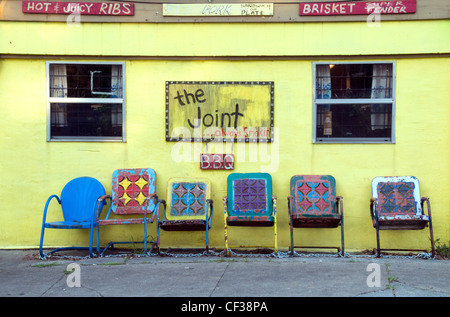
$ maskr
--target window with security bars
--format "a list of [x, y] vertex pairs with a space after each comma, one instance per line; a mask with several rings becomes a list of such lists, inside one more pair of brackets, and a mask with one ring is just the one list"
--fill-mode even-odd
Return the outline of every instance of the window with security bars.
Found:
[[394, 63], [315, 63], [313, 68], [315, 85], [313, 110], [314, 116], [313, 138], [316, 143], [337, 142], [372, 142], [389, 143], [394, 142], [393, 116], [394, 112]]
[[123, 120], [124, 108], [124, 63], [71, 63], [47, 62], [48, 82], [48, 126], [47, 130], [48, 140], [75, 140], [98, 141], [123, 141], [125, 137]]

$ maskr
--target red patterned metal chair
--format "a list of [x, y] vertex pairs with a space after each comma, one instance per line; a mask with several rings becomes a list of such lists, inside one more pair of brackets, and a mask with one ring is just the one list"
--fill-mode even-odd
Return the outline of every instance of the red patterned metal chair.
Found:
[[[231, 173], [227, 179], [227, 195], [224, 199], [224, 221], [225, 247], [227, 256], [230, 255], [230, 248], [241, 248], [244, 246], [229, 246], [228, 226], [265, 227], [274, 227], [274, 250], [276, 255], [278, 251], [277, 239], [276, 204], [276, 196], [272, 196], [272, 179], [269, 173]], [[247, 248], [256, 248], [265, 246], [247, 246]]]
[[[327, 246], [294, 246], [294, 232], [293, 228], [336, 228], [341, 225], [341, 255], [344, 255], [344, 236], [343, 201], [342, 196], [336, 196], [336, 182], [333, 176], [329, 175], [296, 175], [291, 178], [290, 185], [290, 196], [288, 196], [288, 207], [291, 242], [290, 250], [292, 255], [294, 254], [294, 248], [334, 248]], [[340, 248], [336, 247], [339, 253]]]
[[213, 214], [213, 202], [211, 198], [211, 185], [209, 180], [204, 178], [173, 178], [169, 180], [167, 190], [167, 204], [163, 200], [164, 208], [163, 218], [158, 225], [158, 240], [160, 243], [160, 236], [159, 227], [165, 231], [205, 231], [205, 239], [206, 253], [209, 253], [209, 228], [210, 230]]
[[[111, 245], [112, 248], [116, 244], [125, 244], [144, 243], [144, 252], [147, 253], [147, 231], [148, 223], [152, 223], [158, 219], [160, 201], [156, 193], [156, 174], [154, 170], [149, 167], [144, 169], [120, 169], [113, 172], [112, 179], [112, 195], [105, 197], [111, 200], [110, 207], [105, 219], [97, 219], [99, 230], [101, 226], [120, 225], [143, 224], [144, 228], [144, 234], [143, 241], [126, 241], [110, 242], [101, 252], [102, 255]], [[110, 217], [114, 214], [117, 217]], [[99, 245], [96, 246], [99, 251]]]
[[[372, 197], [370, 201], [370, 211], [374, 228], [376, 229], [377, 241], [377, 257], [380, 257], [380, 237], [379, 230], [422, 230], [429, 225], [430, 234], [432, 257], [434, 257], [435, 253], [431, 214], [431, 208], [429, 198], [420, 196], [419, 182], [417, 178], [412, 176], [406, 176], [402, 177], [375, 177], [372, 181]], [[427, 202], [428, 216], [424, 214], [424, 202]], [[401, 251], [401, 249], [384, 249], [382, 250]], [[409, 249], [407, 251], [417, 251]]]

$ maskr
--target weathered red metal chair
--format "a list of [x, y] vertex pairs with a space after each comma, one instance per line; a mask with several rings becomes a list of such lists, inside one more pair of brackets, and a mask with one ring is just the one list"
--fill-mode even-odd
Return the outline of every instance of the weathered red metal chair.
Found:
[[[343, 200], [342, 196], [336, 196], [336, 182], [333, 176], [329, 175], [294, 175], [290, 181], [290, 196], [288, 196], [288, 207], [290, 231], [290, 238], [291, 242], [290, 249], [292, 256], [294, 253], [294, 248], [314, 248], [318, 249], [323, 248], [327, 249], [335, 247], [325, 246], [294, 246], [294, 232], [293, 228], [337, 228], [340, 224], [341, 228], [341, 255], [344, 255], [344, 230], [343, 207]], [[340, 248], [336, 247], [339, 253]]]
[[[99, 229], [103, 226], [117, 225], [144, 224], [144, 234], [143, 241], [124, 241], [110, 242], [101, 252], [102, 255], [110, 246], [114, 247], [115, 244], [125, 244], [144, 243], [144, 252], [147, 253], [147, 229], [148, 223], [153, 223], [155, 219], [158, 219], [160, 201], [156, 193], [156, 174], [154, 170], [150, 168], [143, 169], [121, 169], [113, 171], [112, 180], [112, 195], [105, 197], [111, 200], [110, 207], [105, 219], [97, 219]], [[111, 217], [113, 213], [116, 217]], [[100, 246], [97, 246], [98, 251]]]
[[[231, 173], [227, 179], [227, 196], [223, 198], [224, 202], [224, 221], [225, 247], [227, 256], [230, 255], [230, 248], [243, 248], [244, 246], [229, 246], [228, 226], [263, 227], [274, 227], [274, 250], [276, 255], [278, 251], [277, 239], [276, 196], [272, 196], [272, 179], [270, 174], [266, 173]], [[246, 246], [248, 248], [265, 248], [265, 246]]]
[[[169, 180], [167, 190], [167, 204], [163, 200], [164, 208], [163, 218], [157, 226], [165, 231], [205, 231], [205, 243], [206, 253], [209, 253], [209, 228], [210, 230], [213, 214], [213, 201], [211, 198], [211, 185], [209, 180], [204, 178], [174, 178]], [[160, 233], [158, 229], [158, 240], [160, 243]]]
[[[377, 241], [377, 257], [380, 257], [380, 237], [379, 230], [421, 230], [429, 225], [430, 234], [432, 257], [434, 257], [435, 253], [431, 214], [431, 208], [429, 198], [420, 196], [419, 182], [417, 178], [412, 176], [406, 176], [402, 177], [375, 177], [372, 181], [372, 197], [370, 201], [370, 211], [374, 228], [376, 229]], [[424, 215], [424, 202], [427, 202], [428, 216]], [[392, 251], [400, 251], [403, 249], [382, 249]], [[409, 251], [418, 251], [416, 250], [406, 249]]]

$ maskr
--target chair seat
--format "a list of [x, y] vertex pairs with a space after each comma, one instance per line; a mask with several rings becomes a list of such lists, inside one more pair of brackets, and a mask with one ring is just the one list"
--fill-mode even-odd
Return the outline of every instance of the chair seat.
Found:
[[257, 216], [253, 215], [249, 216], [240, 215], [238, 216], [228, 216], [227, 219], [227, 224], [231, 226], [258, 226], [269, 227], [274, 225], [274, 216]]
[[[429, 221], [428, 216], [422, 215], [416, 215], [412, 216], [408, 215], [401, 215], [397, 216], [381, 216], [378, 218], [379, 228], [381, 230], [420, 230], [424, 229], [427, 225]], [[373, 226], [376, 227], [376, 222], [374, 217], [373, 220]]]
[[95, 223], [89, 222], [65, 221], [57, 221], [59, 222], [55, 222], [45, 223], [45, 228], [64, 229], [86, 229], [91, 228], [92, 223], [93, 224], [95, 228], [97, 226]]
[[195, 220], [180, 220], [164, 221], [160, 222], [160, 228], [166, 231], [205, 231], [206, 229], [206, 221], [197, 219], [197, 220], [193, 219]]
[[292, 214], [292, 223], [293, 227], [298, 228], [334, 228], [339, 226], [341, 219], [338, 214], [327, 214], [319, 215], [313, 214], [315, 215], [309, 214]]
[[[109, 219], [99, 220], [98, 223], [99, 226], [110, 225], [132, 224], [144, 224], [144, 218], [131, 218], [129, 219]], [[151, 223], [151, 218], [147, 218], [147, 223]]]

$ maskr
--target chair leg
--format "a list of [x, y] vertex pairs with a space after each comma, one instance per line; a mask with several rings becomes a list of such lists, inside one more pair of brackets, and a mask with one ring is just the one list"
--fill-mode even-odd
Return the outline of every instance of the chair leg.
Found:
[[208, 223], [207, 221], [206, 226], [205, 239], [206, 253], [209, 254], [209, 232]]
[[224, 230], [225, 246], [226, 256], [229, 256], [230, 254], [230, 252], [228, 246], [228, 232], [226, 219], [225, 217]]
[[380, 256], [380, 243], [379, 228], [378, 219], [376, 219], [376, 230], [377, 246], [377, 258], [381, 257]]
[[93, 245], [93, 239], [94, 227], [92, 224], [90, 230], [90, 235], [89, 250], [89, 254], [92, 259], [93, 257], [93, 251], [92, 253]]
[[147, 253], [147, 220], [148, 219], [144, 218], [144, 251], [146, 255]]
[[294, 241], [293, 228], [292, 219], [291, 217], [290, 226], [290, 238], [291, 242], [290, 247], [290, 252], [293, 257], [294, 253]]
[[41, 231], [40, 243], [39, 248], [40, 257], [44, 258], [47, 255], [43, 253], [43, 243], [45, 230], [45, 226], [43, 224]]
[[279, 254], [278, 253], [277, 232], [277, 220], [275, 216], [274, 223], [274, 245], [275, 255]]
[[341, 223], [341, 243], [342, 251], [342, 255], [343, 257], [345, 252], [344, 239], [344, 225], [343, 218], [342, 216]]

